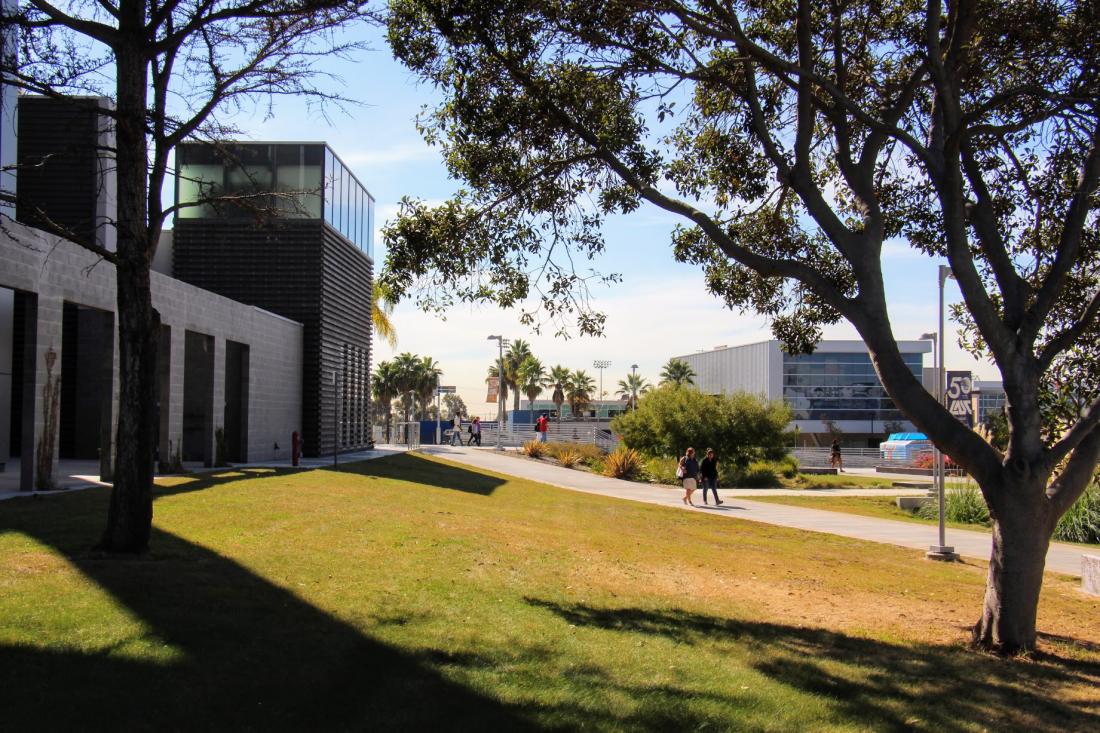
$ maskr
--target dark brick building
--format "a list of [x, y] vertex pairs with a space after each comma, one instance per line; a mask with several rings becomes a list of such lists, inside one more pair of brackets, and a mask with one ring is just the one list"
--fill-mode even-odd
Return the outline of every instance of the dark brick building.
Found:
[[176, 213], [172, 260], [175, 278], [300, 322], [305, 326], [303, 373], [302, 430], [304, 454], [313, 456], [366, 447], [371, 443], [369, 412], [374, 205], [372, 196], [324, 143], [244, 143], [221, 146], [193, 143], [180, 146], [177, 152], [176, 201], [183, 206]]

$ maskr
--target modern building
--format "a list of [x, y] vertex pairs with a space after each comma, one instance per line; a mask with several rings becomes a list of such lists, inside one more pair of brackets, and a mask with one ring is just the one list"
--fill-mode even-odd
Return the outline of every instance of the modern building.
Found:
[[974, 380], [972, 390], [975, 420], [980, 424], [987, 422], [991, 416], [1003, 414], [1007, 406], [1006, 395], [1002, 381], [996, 380]]
[[[109, 223], [115, 219], [114, 179], [110, 148], [100, 144], [111, 134], [103, 111], [111, 104], [105, 99], [46, 99], [23, 96], [18, 101], [17, 222], [5, 221], [0, 231], [0, 462], [13, 471], [17, 459], [19, 482], [3, 481], [27, 489], [49, 486], [62, 459], [99, 460], [101, 476], [111, 476], [119, 387], [115, 266], [77, 242], [84, 241], [111, 251], [116, 247]], [[213, 465], [220, 445], [224, 460], [255, 461], [288, 456], [292, 432], [301, 430], [304, 326], [300, 323], [251, 305], [238, 302], [155, 271], [151, 273], [151, 296], [161, 320], [157, 444], [162, 465], [179, 459]]]
[[[374, 198], [324, 142], [282, 142], [278, 143], [184, 144], [177, 149], [176, 199], [179, 206], [171, 243], [173, 275], [185, 282], [303, 323], [305, 330], [302, 387], [302, 436], [305, 455], [318, 455], [370, 446], [368, 382], [371, 358], [371, 289], [373, 273]], [[217, 197], [236, 199], [237, 203], [211, 203]]]
[[[792, 355], [784, 352], [778, 339], [739, 346], [727, 347], [675, 357], [688, 363], [696, 374], [695, 385], [705, 393], [716, 394], [744, 391], [787, 402], [795, 413], [791, 428], [798, 430], [804, 443], [825, 444], [838, 432], [845, 444], [875, 446], [887, 432], [915, 430], [914, 426], [900, 412], [886, 393], [875, 371], [866, 344], [855, 340], [829, 340], [820, 342], [812, 355]], [[923, 356], [932, 349], [930, 341], [903, 341], [898, 343], [903, 358], [917, 380], [921, 381]]]

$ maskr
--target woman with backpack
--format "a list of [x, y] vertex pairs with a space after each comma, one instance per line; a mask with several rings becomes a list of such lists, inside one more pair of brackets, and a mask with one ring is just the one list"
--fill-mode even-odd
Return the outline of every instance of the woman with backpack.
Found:
[[692, 494], [696, 490], [699, 471], [699, 464], [695, 457], [695, 451], [693, 447], [688, 447], [684, 456], [680, 458], [677, 470], [677, 477], [682, 480], [685, 494], [682, 499], [684, 504], [694, 506], [692, 499]]

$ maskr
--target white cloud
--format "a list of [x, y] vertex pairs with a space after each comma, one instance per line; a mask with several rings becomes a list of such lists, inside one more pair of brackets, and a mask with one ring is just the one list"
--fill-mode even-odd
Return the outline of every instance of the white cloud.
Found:
[[440, 151], [429, 146], [420, 140], [390, 145], [383, 148], [357, 150], [353, 150], [341, 157], [347, 165], [354, 169], [368, 169], [407, 164], [412, 162], [430, 160], [440, 160]]

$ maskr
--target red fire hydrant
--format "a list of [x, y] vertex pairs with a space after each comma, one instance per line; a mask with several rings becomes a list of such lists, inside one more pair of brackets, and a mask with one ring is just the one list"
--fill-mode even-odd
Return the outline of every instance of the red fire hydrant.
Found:
[[301, 453], [301, 449], [300, 436], [298, 431], [294, 431], [292, 434], [292, 466], [299, 466], [299, 464]]

